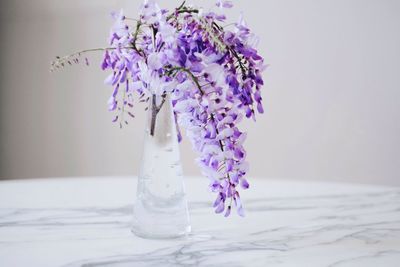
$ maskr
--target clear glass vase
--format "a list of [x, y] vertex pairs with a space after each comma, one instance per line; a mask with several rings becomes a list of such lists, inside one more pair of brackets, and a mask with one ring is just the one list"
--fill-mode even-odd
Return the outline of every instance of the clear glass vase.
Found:
[[133, 222], [132, 231], [135, 235], [146, 238], [162, 239], [163, 238], [175, 238], [187, 235], [191, 230], [183, 177], [180, 159], [176, 124], [171, 101], [168, 95], [165, 97], [153, 95], [148, 111], [148, 117], [145, 130], [144, 145], [141, 166], [138, 180], [137, 197], [133, 212]]

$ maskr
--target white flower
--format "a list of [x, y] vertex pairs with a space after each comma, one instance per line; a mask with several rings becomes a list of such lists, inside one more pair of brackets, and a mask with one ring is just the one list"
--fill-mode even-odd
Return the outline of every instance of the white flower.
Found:
[[177, 33], [175, 28], [168, 23], [164, 21], [161, 21], [159, 29], [160, 29], [159, 34], [160, 34], [163, 41], [170, 45], [172, 45], [176, 42], [177, 38]]
[[216, 63], [211, 63], [204, 68], [203, 74], [207, 74], [209, 77], [208, 79], [216, 83], [217, 86], [223, 86], [226, 84], [225, 77], [225, 73], [224, 68], [220, 65]]
[[176, 83], [174, 82], [167, 82], [164, 77], [160, 77], [157, 71], [152, 70], [148, 68], [148, 65], [143, 61], [138, 62], [140, 72], [138, 75], [144, 86], [151, 94], [160, 95], [164, 94], [166, 92], [171, 92], [175, 87]]
[[208, 145], [206, 146], [205, 146], [203, 150], [202, 149], [203, 154], [210, 154], [215, 155], [221, 153], [221, 149], [220, 146], [216, 145]]
[[197, 105], [197, 101], [194, 99], [186, 99], [178, 102], [175, 106], [174, 110], [180, 113], [185, 113], [190, 112], [190, 111], [193, 107]]
[[154, 53], [149, 54], [147, 61], [148, 65], [151, 70], [157, 70], [161, 69], [164, 65], [166, 61], [166, 57], [164, 53], [152, 52]]
[[195, 55], [196, 57], [200, 58], [203, 64], [208, 65], [212, 63], [214, 63], [221, 59], [222, 56], [224, 55], [216, 54], [207, 55], [207, 56], [201, 53], [196, 52]]
[[162, 17], [162, 13], [160, 8], [156, 2], [152, 0], [145, 0], [144, 4], [141, 7], [141, 16], [144, 21], [145, 21], [149, 24], [153, 24], [159, 21]]
[[226, 128], [220, 132], [217, 137], [217, 140], [223, 140], [227, 138], [232, 136], [234, 132], [232, 128]]

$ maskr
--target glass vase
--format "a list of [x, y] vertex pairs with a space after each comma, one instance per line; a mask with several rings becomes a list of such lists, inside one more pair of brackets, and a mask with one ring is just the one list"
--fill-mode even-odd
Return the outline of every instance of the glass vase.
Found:
[[171, 101], [169, 96], [159, 96], [153, 95], [148, 110], [148, 115], [146, 124], [140, 173], [138, 178], [137, 197], [133, 211], [133, 221], [132, 232], [136, 235], [145, 238], [159, 239], [168, 238], [175, 238], [187, 235], [191, 230], [180, 157], [175, 116], [174, 115]]

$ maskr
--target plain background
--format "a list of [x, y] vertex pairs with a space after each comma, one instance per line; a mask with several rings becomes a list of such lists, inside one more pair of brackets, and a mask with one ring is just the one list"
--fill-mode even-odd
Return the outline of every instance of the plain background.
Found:
[[[250, 177], [330, 180], [391, 185], [400, 185], [400, 0], [303, 0], [235, 1], [236, 7], [229, 12], [229, 20], [235, 22], [242, 10], [250, 26], [261, 38], [260, 52], [271, 66], [265, 74], [266, 84], [263, 89], [266, 113], [258, 118], [257, 123], [247, 122], [241, 126], [248, 131], [247, 151], [251, 167]], [[137, 118], [122, 130], [111, 123], [112, 115], [107, 110], [107, 101], [112, 89], [102, 83], [107, 74], [99, 69], [101, 55], [90, 55], [91, 67], [75, 66], [56, 73], [49, 73], [49, 63], [57, 55], [64, 55], [79, 49], [105, 46], [111, 24], [109, 13], [122, 7], [129, 16], [136, 17], [141, 1], [97, 0], [14, 0], [1, 2], [0, 83], [0, 178], [5, 179], [39, 177], [133, 175], [138, 173], [143, 138], [144, 106], [136, 109]], [[200, 174], [194, 162], [195, 155], [186, 140], [180, 148], [186, 175]], [[159, 1], [164, 6], [170, 8], [179, 5], [180, 1]], [[206, 7], [213, 5], [214, 1], [192, 1]]]

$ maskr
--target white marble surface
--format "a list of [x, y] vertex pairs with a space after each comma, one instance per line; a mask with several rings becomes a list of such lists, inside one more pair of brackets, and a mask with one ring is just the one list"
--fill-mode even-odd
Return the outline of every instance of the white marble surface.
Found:
[[177, 240], [146, 240], [133, 236], [130, 232], [131, 208], [135, 198], [136, 178], [121, 178], [106, 177], [98, 178], [42, 179], [0, 182], [0, 267], [91, 266], [295, 266], [325, 266], [334, 267], [357, 266], [400, 266], [400, 188], [309, 182], [298, 182], [256, 179], [252, 180], [252, 188], [242, 195], [247, 214], [244, 219], [235, 215], [228, 219], [213, 214], [210, 204], [214, 196], [207, 192], [207, 179], [193, 178], [186, 180], [193, 228], [193, 232], [189, 237]]

